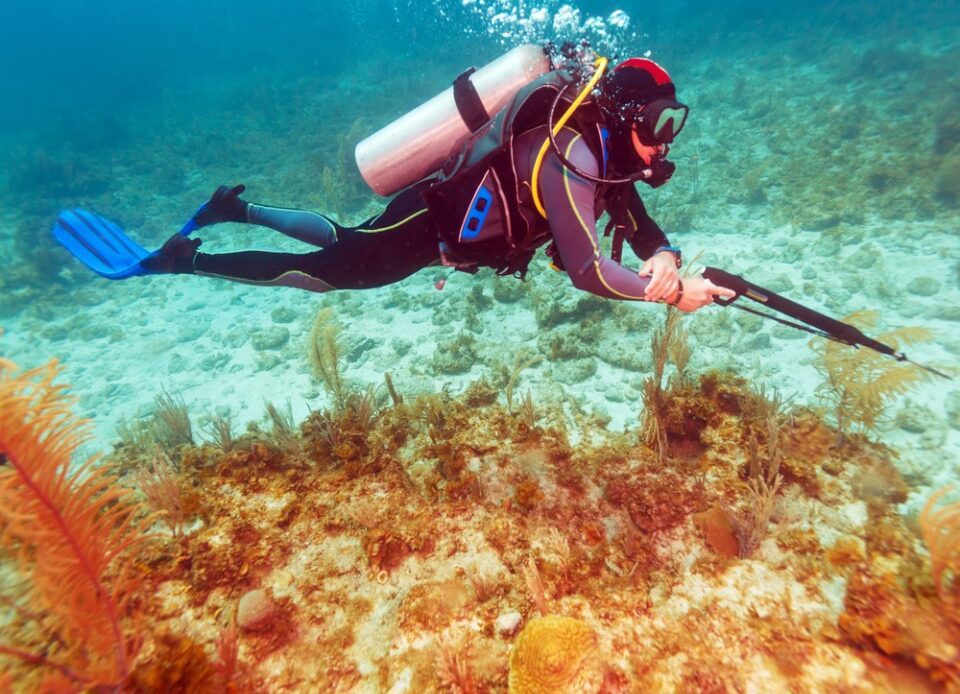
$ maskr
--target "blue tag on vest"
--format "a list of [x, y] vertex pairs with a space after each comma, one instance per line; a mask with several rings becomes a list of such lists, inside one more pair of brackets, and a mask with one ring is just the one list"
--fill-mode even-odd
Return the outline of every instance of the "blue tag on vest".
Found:
[[460, 232], [460, 241], [467, 241], [475, 240], [480, 234], [488, 216], [493, 202], [493, 198], [492, 191], [485, 186], [481, 185], [478, 189], [470, 205]]

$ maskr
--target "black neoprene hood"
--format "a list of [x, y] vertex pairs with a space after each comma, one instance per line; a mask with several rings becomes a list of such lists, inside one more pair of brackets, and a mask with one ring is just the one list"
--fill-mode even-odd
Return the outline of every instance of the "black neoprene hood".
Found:
[[600, 87], [600, 95], [597, 100], [599, 106], [609, 115], [621, 121], [633, 120], [640, 108], [658, 99], [676, 99], [676, 89], [667, 72], [653, 61], [633, 58], [622, 63], [604, 78]]

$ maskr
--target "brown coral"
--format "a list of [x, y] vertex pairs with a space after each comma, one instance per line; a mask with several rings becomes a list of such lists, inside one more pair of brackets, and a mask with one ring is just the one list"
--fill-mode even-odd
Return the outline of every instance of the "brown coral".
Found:
[[128, 688], [138, 694], [152, 692], [163, 692], [167, 694], [218, 694], [235, 691], [221, 679], [214, 663], [210, 661], [207, 652], [202, 646], [186, 636], [169, 633], [163, 633], [156, 638], [152, 657], [140, 666], [134, 674]]
[[703, 536], [706, 543], [714, 552], [722, 556], [731, 557], [739, 557], [740, 549], [733, 521], [729, 512], [724, 509], [720, 504], [715, 504], [707, 510], [693, 514], [693, 522]]
[[536, 694], [595, 693], [603, 686], [604, 670], [600, 657], [597, 637], [593, 629], [582, 621], [565, 616], [549, 615], [530, 621], [517, 638], [510, 657], [509, 690], [512, 694]]
[[887, 656], [912, 662], [927, 672], [934, 681], [951, 684], [947, 691], [960, 691], [960, 652], [955, 644], [960, 643], [956, 626], [950, 623], [944, 614], [931, 604], [918, 602], [903, 592], [903, 587], [898, 578], [890, 574], [876, 575], [862, 566], [849, 580], [844, 613], [839, 616], [838, 625], [853, 644], [874, 646]]

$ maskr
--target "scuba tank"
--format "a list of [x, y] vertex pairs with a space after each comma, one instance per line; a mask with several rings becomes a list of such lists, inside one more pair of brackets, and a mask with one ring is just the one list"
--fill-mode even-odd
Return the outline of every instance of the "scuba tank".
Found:
[[459, 152], [465, 140], [510, 101], [520, 89], [552, 69], [551, 61], [542, 47], [527, 43], [512, 50], [479, 70], [469, 69], [458, 77], [450, 88], [366, 138], [356, 146], [355, 157], [361, 175], [375, 193], [386, 197], [441, 169], [448, 159]]

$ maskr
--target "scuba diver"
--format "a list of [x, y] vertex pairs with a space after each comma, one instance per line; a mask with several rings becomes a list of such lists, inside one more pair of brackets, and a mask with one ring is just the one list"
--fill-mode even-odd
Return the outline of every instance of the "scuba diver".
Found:
[[[640, 180], [655, 189], [669, 181], [676, 167], [666, 156], [689, 115], [667, 71], [647, 58], [630, 58], [606, 74], [606, 59], [596, 58], [594, 75], [586, 80], [588, 52], [564, 46], [565, 66], [556, 69], [549, 47], [520, 46], [478, 71], [466, 70], [448, 90], [363, 140], [356, 149], [359, 172], [374, 191], [384, 196], [399, 192], [382, 213], [355, 227], [346, 227], [321, 214], [255, 204], [239, 198], [246, 188], [222, 186], [159, 251], [147, 251], [110, 220], [81, 209], [62, 210], [53, 228], [54, 237], [87, 267], [110, 280], [157, 273], [200, 274], [254, 284], [298, 287], [314, 291], [378, 287], [398, 281], [436, 264], [471, 273], [484, 266], [522, 279], [537, 249], [544, 245], [554, 268], [566, 272], [577, 288], [612, 299], [665, 302], [689, 313], [715, 301], [853, 347], [862, 346], [948, 379], [944, 372], [910, 361], [905, 354], [862, 333], [856, 326], [837, 320], [719, 268], [705, 267], [700, 276], [680, 277], [681, 255], [647, 212], [634, 184]], [[321, 249], [310, 253], [243, 252], [220, 254], [199, 253], [200, 240], [188, 238], [195, 229], [227, 221], [263, 225]], [[602, 252], [595, 224], [603, 211], [610, 215], [604, 234], [614, 233], [609, 258]], [[638, 272], [620, 264], [624, 240], [644, 263]], [[765, 311], [734, 303], [740, 296], [762, 305]]]
[[[648, 213], [634, 185], [639, 180], [655, 188], [667, 183], [676, 168], [667, 156], [674, 139], [684, 127], [689, 109], [677, 100], [675, 87], [667, 71], [647, 58], [629, 58], [604, 75], [605, 59], [590, 79], [563, 69], [551, 70], [519, 89], [491, 119], [466, 72], [454, 84], [457, 111], [469, 128], [469, 137], [442, 169], [407, 186], [389, 202], [382, 213], [352, 228], [319, 213], [256, 204], [240, 198], [245, 186], [220, 186], [193, 218], [191, 229], [226, 222], [261, 225], [320, 248], [306, 253], [250, 251], [216, 254], [199, 252], [200, 240], [178, 232], [160, 250], [140, 259], [137, 274], [196, 274], [261, 285], [297, 287], [317, 292], [378, 287], [397, 282], [424, 268], [440, 265], [471, 273], [484, 266], [522, 279], [538, 247], [544, 246], [554, 268], [566, 272], [576, 288], [612, 299], [663, 302], [690, 313], [713, 302], [715, 297], [734, 298], [734, 292], [697, 275], [680, 279], [681, 254]], [[614, 233], [610, 258], [603, 253], [595, 224], [605, 210], [611, 217], [604, 234]], [[624, 240], [643, 264], [638, 272], [620, 264]]]

